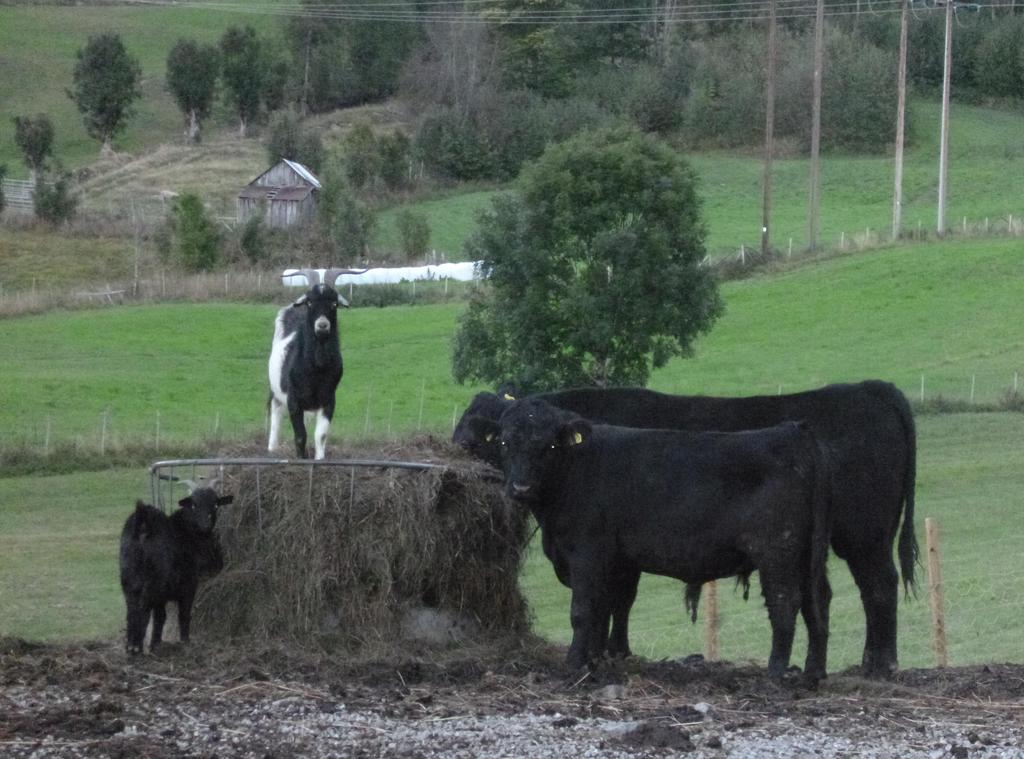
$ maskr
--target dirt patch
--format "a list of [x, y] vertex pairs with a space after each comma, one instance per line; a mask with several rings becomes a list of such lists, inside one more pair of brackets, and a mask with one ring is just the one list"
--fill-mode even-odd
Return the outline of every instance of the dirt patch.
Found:
[[1024, 664], [905, 671], [885, 684], [864, 680], [853, 671], [833, 674], [816, 690], [768, 681], [762, 668], [721, 663], [632, 660], [604, 666], [595, 675], [570, 672], [560, 664], [565, 651], [533, 641], [496, 641], [473, 649], [413, 650], [394, 660], [355, 661], [285, 648], [244, 649], [206, 645], [169, 646], [159, 655], [129, 659], [118, 642], [55, 646], [0, 639], [0, 754], [7, 756], [411, 756], [565, 756], [567, 752], [588, 756], [859, 756], [982, 757], [1020, 756], [1024, 738]]

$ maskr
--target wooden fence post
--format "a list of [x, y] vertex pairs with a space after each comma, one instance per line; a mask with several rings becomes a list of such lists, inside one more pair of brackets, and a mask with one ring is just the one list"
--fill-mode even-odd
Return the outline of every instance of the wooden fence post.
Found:
[[943, 590], [940, 559], [938, 526], [932, 518], [925, 518], [927, 543], [929, 590], [929, 597], [932, 616], [932, 628], [933, 646], [936, 658], [936, 666], [945, 668], [948, 664], [947, 645], [944, 620]]
[[718, 630], [719, 626], [718, 607], [717, 581], [713, 580], [704, 584], [705, 612], [704, 637], [704, 656], [707, 661], [718, 661], [719, 657], [718, 646]]

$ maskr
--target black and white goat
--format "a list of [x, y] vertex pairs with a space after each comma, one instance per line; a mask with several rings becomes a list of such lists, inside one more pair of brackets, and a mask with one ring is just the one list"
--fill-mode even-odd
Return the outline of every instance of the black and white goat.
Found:
[[232, 495], [218, 496], [215, 487], [217, 480], [201, 487], [188, 480], [180, 480], [190, 489], [190, 494], [179, 501], [179, 508], [169, 516], [159, 509], [137, 500], [135, 509], [125, 522], [121, 535], [119, 555], [120, 579], [127, 610], [127, 649], [130, 654], [142, 652], [146, 629], [151, 616], [153, 625], [149, 650], [154, 651], [161, 645], [167, 602], [177, 602], [180, 639], [184, 642], [189, 640], [192, 604], [200, 581], [219, 572], [224, 564], [222, 549], [215, 529], [218, 507], [232, 502]]
[[307, 458], [307, 436], [304, 416], [305, 412], [316, 412], [315, 438], [315, 459], [324, 459], [328, 431], [334, 413], [336, 388], [342, 378], [343, 368], [337, 324], [337, 309], [339, 305], [347, 307], [348, 303], [333, 287], [339, 275], [350, 273], [362, 273], [362, 270], [328, 269], [321, 282], [317, 270], [301, 270], [311, 288], [290, 305], [281, 309], [277, 315], [268, 368], [270, 386], [268, 451], [274, 451], [278, 448], [281, 422], [286, 407], [294, 430], [297, 457]]

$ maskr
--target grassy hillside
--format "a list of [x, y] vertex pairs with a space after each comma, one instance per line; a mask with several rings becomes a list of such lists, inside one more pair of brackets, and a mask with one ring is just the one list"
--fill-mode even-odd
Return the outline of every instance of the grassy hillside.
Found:
[[[730, 394], [793, 392], [830, 382], [875, 377], [896, 381], [910, 396], [917, 396], [923, 372], [927, 394], [967, 399], [974, 374], [976, 401], [996, 401], [1019, 372], [1024, 385], [1024, 340], [1014, 317], [1020, 306], [1020, 283], [1024, 278], [1024, 243], [1015, 239], [915, 245], [850, 256], [724, 285], [726, 313], [697, 347], [693, 360], [675, 360], [653, 376], [652, 387], [673, 392]], [[153, 437], [159, 411], [163, 438], [193, 440], [212, 431], [215, 424], [228, 436], [261, 430], [265, 396], [265, 364], [275, 306], [234, 304], [166, 304], [0, 320], [0, 356], [8, 356], [0, 389], [0, 433], [7, 442], [41, 443], [48, 421], [54, 439], [99, 440], [104, 412], [109, 414], [107, 432], [112, 441]], [[449, 343], [461, 304], [348, 310], [340, 317], [346, 369], [339, 397], [338, 426], [342, 434], [423, 428], [446, 430], [474, 391], [451, 380]]]
[[[138, 59], [143, 72], [142, 97], [137, 103], [137, 115], [114, 145], [118, 151], [138, 152], [181, 139], [181, 116], [164, 87], [166, 56], [178, 39], [185, 37], [208, 43], [215, 42], [229, 25], [249, 24], [265, 35], [278, 34], [279, 20], [269, 16], [183, 7], [115, 5], [79, 6], [0, 5], [0, 110], [5, 116], [0, 121], [0, 164], [7, 163], [11, 179], [27, 175], [13, 137], [12, 115], [49, 114], [56, 131], [55, 153], [68, 167], [77, 168], [97, 160], [99, 144], [87, 136], [76, 108], [64, 92], [71, 87], [76, 52], [84, 46], [90, 36], [108, 32], [119, 33], [129, 53]], [[229, 115], [222, 111], [217, 117], [226, 124]]]
[[[952, 108], [947, 221], [952, 226], [960, 225], [962, 217], [981, 225], [988, 216], [993, 224], [1011, 214], [1024, 218], [1024, 118], [1023, 114], [957, 104]], [[819, 244], [837, 248], [844, 231], [848, 245], [871, 230], [871, 237], [890, 234], [893, 185], [892, 155], [875, 156], [826, 155], [822, 161], [822, 193]], [[760, 248], [763, 164], [756, 152], [746, 155], [720, 151], [689, 155], [698, 175], [708, 229], [708, 251], [715, 255], [738, 252], [740, 244]], [[919, 99], [913, 103], [914, 139], [905, 156], [903, 230], [933, 232], [936, 224], [939, 106]], [[774, 247], [785, 252], [792, 236], [795, 251], [807, 245], [807, 191], [810, 162], [804, 158], [785, 158], [774, 161], [772, 236]], [[435, 247], [453, 257], [481, 207], [487, 206], [489, 193], [473, 192], [461, 197], [416, 203], [409, 206], [431, 218]], [[399, 243], [394, 221], [398, 208], [381, 215], [377, 244], [388, 248]]]

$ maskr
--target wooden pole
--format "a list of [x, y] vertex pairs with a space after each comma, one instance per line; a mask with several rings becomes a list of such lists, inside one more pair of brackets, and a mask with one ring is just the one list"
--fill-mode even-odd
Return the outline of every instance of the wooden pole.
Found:
[[948, 0], [946, 8], [945, 31], [944, 70], [943, 82], [940, 137], [940, 154], [937, 221], [937, 232], [940, 237], [945, 236], [946, 226], [946, 207], [949, 131], [949, 119], [952, 55], [952, 45], [953, 1]]
[[895, 140], [894, 173], [894, 189], [892, 235], [893, 240], [899, 239], [901, 228], [902, 204], [902, 188], [904, 145], [906, 97], [907, 46], [908, 24], [908, 0], [903, 0], [901, 14], [898, 72], [898, 92], [897, 119]]
[[944, 621], [943, 586], [941, 572], [938, 526], [932, 518], [925, 518], [927, 544], [929, 588], [929, 596], [932, 618], [933, 647], [936, 659], [936, 666], [945, 668], [948, 664], [947, 644]]
[[770, 227], [774, 116], [776, 39], [776, 0], [770, 0], [767, 57], [766, 108], [764, 173], [763, 188], [763, 215], [761, 249], [762, 256], [768, 257], [770, 249]]
[[820, 146], [823, 49], [824, 0], [817, 0], [816, 9], [814, 47], [811, 142], [808, 223], [809, 250], [814, 253], [817, 249], [817, 243], [820, 201]]
[[707, 661], [718, 661], [719, 657], [718, 644], [718, 633], [719, 625], [717, 581], [713, 580], [704, 584], [705, 611], [704, 638], [704, 656]]

